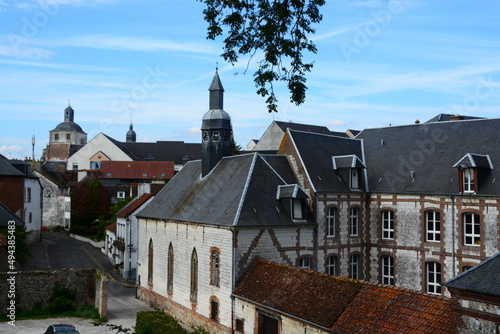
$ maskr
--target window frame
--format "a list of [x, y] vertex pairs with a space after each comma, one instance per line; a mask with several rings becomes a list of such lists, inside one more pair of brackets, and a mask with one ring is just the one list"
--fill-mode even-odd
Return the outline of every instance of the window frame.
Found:
[[[381, 231], [382, 235], [381, 236], [382, 240], [394, 240], [395, 228], [395, 214], [393, 210], [392, 210], [386, 209], [388, 210], [382, 210], [381, 213]], [[388, 215], [386, 218], [386, 214]]]
[[356, 254], [351, 254], [349, 258], [349, 278], [359, 280], [360, 278], [360, 262], [361, 258], [359, 254], [355, 253]]
[[168, 248], [167, 263], [167, 293], [172, 294], [174, 290], [174, 251], [172, 243], [170, 243]]
[[292, 220], [301, 220], [305, 219], [304, 201], [300, 198], [291, 198], [290, 201]]
[[[312, 270], [313, 264], [312, 257], [310, 256], [304, 256], [299, 259], [299, 268], [308, 270]], [[309, 263], [306, 263], [307, 262]]]
[[148, 247], [148, 271], [147, 280], [149, 284], [152, 284], [153, 282], [154, 259], [154, 247], [152, 239], [150, 238], [149, 244]]
[[336, 234], [337, 220], [337, 212], [338, 212], [337, 208], [333, 206], [329, 206], [327, 209], [326, 222], [326, 236], [330, 238], [335, 238], [337, 233]]
[[[349, 210], [349, 235], [352, 237], [358, 237], [359, 235], [359, 211], [360, 211], [359, 207], [351, 207]], [[357, 211], [355, 212], [357, 213], [353, 214], [353, 210]], [[352, 231], [355, 230], [355, 233]]]
[[441, 269], [441, 263], [433, 261], [429, 261], [425, 263], [425, 274], [426, 292], [430, 294], [441, 295], [442, 291], [440, 283], [441, 283], [442, 272]]
[[[425, 218], [424, 216], [425, 222], [425, 242], [441, 242], [441, 214], [439, 211], [430, 209], [424, 212]], [[432, 214], [432, 218], [428, 216]], [[429, 237], [432, 236], [432, 238]]]
[[[326, 273], [329, 275], [334, 276], [338, 276], [337, 273], [338, 257], [335, 255], [331, 255], [327, 257], [326, 262]], [[333, 264], [332, 262], [331, 260], [333, 260]]]
[[[466, 212], [462, 214], [463, 237], [463, 246], [471, 246], [476, 247], [480, 246], [481, 242], [481, 218], [479, 214], [472, 212]], [[473, 218], [468, 222], [468, 217]], [[470, 232], [468, 232], [469, 228], [467, 227], [471, 227]], [[469, 237], [471, 240], [468, 242]], [[476, 230], [477, 227], [477, 232]]]
[[466, 193], [472, 193], [476, 192], [476, 185], [475, 178], [476, 180], [475, 173], [475, 168], [463, 168], [462, 171], [462, 178], [463, 192]]
[[217, 249], [212, 249], [211, 253], [210, 254], [210, 285], [218, 287], [220, 286], [220, 251]]
[[395, 284], [394, 263], [394, 257], [389, 255], [383, 255], [382, 254], [380, 264], [381, 262], [381, 282], [382, 284], [394, 286]]
[[194, 303], [198, 302], [197, 301], [198, 289], [198, 258], [196, 248], [193, 248], [191, 259], [190, 281], [190, 301]]

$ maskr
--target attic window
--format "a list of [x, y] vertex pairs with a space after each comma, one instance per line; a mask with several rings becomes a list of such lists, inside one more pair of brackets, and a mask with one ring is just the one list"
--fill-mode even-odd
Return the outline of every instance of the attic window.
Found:
[[299, 198], [295, 198], [293, 199], [292, 200], [292, 219], [304, 219], [304, 209], [303, 200]]
[[332, 161], [333, 169], [339, 172], [338, 178], [342, 177], [349, 180], [349, 188], [352, 190], [361, 190], [361, 179], [360, 177], [361, 169], [366, 167], [362, 161], [358, 156], [354, 155], [345, 155], [341, 156], [333, 156]]
[[468, 153], [462, 157], [453, 167], [458, 168], [459, 180], [460, 180], [459, 187], [459, 191], [463, 193], [473, 193], [478, 192], [479, 187], [481, 180], [485, 177], [489, 170], [494, 169], [489, 155], [476, 154], [472, 153]]
[[305, 219], [305, 199], [310, 198], [298, 184], [289, 184], [287, 185], [279, 185], [277, 191], [276, 199], [281, 201], [286, 208], [289, 209], [292, 220], [301, 220]]
[[143, 173], [142, 176], [142, 177], [146, 177], [149, 175], [147, 173]]

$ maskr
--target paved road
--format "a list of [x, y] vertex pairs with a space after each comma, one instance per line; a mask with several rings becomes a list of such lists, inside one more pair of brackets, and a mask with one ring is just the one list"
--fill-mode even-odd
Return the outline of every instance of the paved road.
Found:
[[42, 241], [31, 245], [30, 250], [32, 255], [25, 265], [23, 270], [57, 270], [69, 268], [78, 269], [84, 269], [97, 268], [97, 263], [90, 257], [83, 244], [63, 233], [52, 232], [42, 233]]
[[[97, 268], [107, 271], [110, 278], [108, 304], [108, 324], [120, 325], [125, 328], [134, 328], [136, 317], [136, 313], [140, 311], [152, 310], [149, 306], [135, 298], [135, 287], [112, 271], [112, 266], [100, 250], [87, 243], [75, 240], [62, 233], [50, 232], [43, 232], [42, 241], [30, 246], [32, 257], [25, 266], [24, 270], [54, 270], [68, 268]], [[48, 326], [52, 324], [63, 323], [71, 324], [77, 327], [81, 334], [106, 334], [117, 333], [106, 326], [94, 326], [93, 320], [77, 318], [57, 318], [53, 319], [15, 321], [15, 327], [11, 326], [6, 323], [0, 323], [0, 333], [25, 334], [44, 333]]]

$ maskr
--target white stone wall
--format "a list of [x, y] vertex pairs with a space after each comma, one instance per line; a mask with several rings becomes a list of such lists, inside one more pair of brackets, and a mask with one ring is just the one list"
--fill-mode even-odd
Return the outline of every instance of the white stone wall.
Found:
[[65, 200], [64, 196], [60, 195], [59, 187], [54, 183], [36, 171], [34, 174], [39, 177], [40, 182], [42, 187], [42, 199], [43, 203], [42, 212], [42, 226], [45, 227], [51, 228], [55, 227], [59, 225], [64, 227], [64, 218]]
[[[337, 255], [339, 262], [340, 276], [349, 277], [349, 255], [358, 251], [362, 257], [364, 274], [362, 278], [375, 282], [380, 282], [380, 256], [385, 255], [393, 256], [395, 263], [395, 284], [401, 287], [425, 291], [425, 263], [430, 260], [441, 264], [443, 282], [462, 272], [464, 266], [471, 266], [479, 263], [500, 251], [500, 200], [473, 196], [455, 196], [452, 201], [451, 196], [428, 196], [396, 194], [372, 194], [368, 200], [357, 194], [319, 194], [317, 212], [319, 249], [318, 260], [319, 260], [318, 271], [325, 272], [328, 255]], [[481, 244], [476, 246], [464, 246], [462, 213], [471, 212], [481, 215]], [[425, 232], [425, 213], [428, 209], [440, 212], [441, 230], [441, 242], [427, 242]], [[393, 210], [395, 222], [394, 240], [382, 240], [380, 211], [388, 209]], [[329, 206], [337, 207], [337, 236], [333, 238], [326, 237], [326, 213]], [[349, 234], [349, 209], [352, 205], [360, 208], [360, 224], [359, 237], [352, 238]]]
[[[210, 301], [214, 296], [219, 302], [219, 322], [222, 326], [231, 327], [231, 310], [232, 306], [230, 296], [233, 288], [232, 265], [232, 231], [226, 228], [220, 228], [213, 226], [142, 219], [139, 219], [139, 237], [138, 274], [140, 278], [140, 287], [145, 290], [149, 290], [160, 297], [164, 309], [183, 322], [191, 323], [198, 320], [187, 311], [194, 308], [204, 321], [210, 323]], [[193, 248], [196, 248], [198, 259], [198, 291], [197, 302], [194, 306], [190, 299], [190, 282], [191, 256]], [[210, 257], [212, 248], [217, 248], [220, 253], [220, 284], [218, 288], [210, 284]], [[168, 249], [171, 242], [174, 252], [174, 267], [173, 292], [170, 296], [167, 291], [167, 269]], [[148, 249], [150, 240], [152, 240], [154, 249], [154, 260], [153, 283], [151, 287], [148, 283]]]
[[[23, 219], [26, 224], [26, 231], [31, 232], [27, 239], [27, 243], [32, 243], [40, 240], [41, 235], [42, 217], [42, 192], [41, 186], [37, 178], [25, 178], [24, 191], [24, 206]], [[27, 197], [28, 189], [30, 189], [31, 194], [30, 198]]]

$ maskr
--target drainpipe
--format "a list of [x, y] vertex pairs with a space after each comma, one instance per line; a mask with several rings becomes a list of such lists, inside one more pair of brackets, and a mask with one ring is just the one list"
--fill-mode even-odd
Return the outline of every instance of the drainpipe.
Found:
[[236, 257], [235, 242], [236, 234], [234, 228], [230, 228], [232, 235], [232, 274], [231, 293], [231, 297], [230, 295], [231, 301], [231, 333], [235, 333], [235, 296], [234, 298], [233, 292], [235, 288], [235, 281], [236, 261]]
[[452, 195], [450, 196], [451, 202], [451, 213], [452, 217], [451, 221], [452, 227], [452, 247], [451, 251], [452, 261], [452, 274], [454, 278], [456, 276], [455, 261], [455, 209], [454, 196]]
[[319, 245], [318, 234], [319, 236], [318, 229], [319, 229], [318, 214], [319, 209], [318, 208], [319, 202], [318, 198], [320, 193], [316, 193], [315, 196], [316, 207], [315, 210], [315, 221], [316, 223], [313, 229], [313, 243], [315, 258], [315, 271], [319, 273], [319, 252], [318, 250], [319, 248], [318, 243]]

